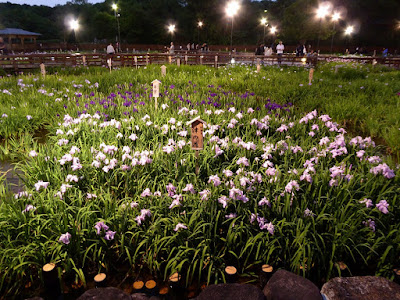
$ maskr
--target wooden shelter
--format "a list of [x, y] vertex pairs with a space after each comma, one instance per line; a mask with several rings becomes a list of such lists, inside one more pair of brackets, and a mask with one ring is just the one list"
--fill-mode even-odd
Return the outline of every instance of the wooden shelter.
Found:
[[[3, 37], [3, 38], [7, 45], [7, 48], [11, 51], [16, 50], [20, 50], [25, 51], [26, 47], [25, 44], [25, 40], [29, 40], [31, 44], [35, 45], [34, 49], [35, 47], [36, 49], [36, 41], [37, 37], [42, 34], [31, 32], [22, 29], [12, 28], [6, 28], [1, 30], [0, 31], [0, 36]], [[32, 47], [29, 47], [29, 50], [33, 50]]]

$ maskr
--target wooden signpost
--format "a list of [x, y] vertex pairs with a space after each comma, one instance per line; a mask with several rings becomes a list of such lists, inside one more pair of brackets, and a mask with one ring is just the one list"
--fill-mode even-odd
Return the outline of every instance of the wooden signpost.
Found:
[[314, 70], [312, 67], [309, 72], [309, 84], [311, 85], [313, 78]]
[[40, 65], [41, 74], [44, 78], [46, 75], [46, 71], [45, 66], [42, 62]]
[[198, 163], [199, 153], [200, 150], [203, 150], [204, 146], [203, 145], [203, 125], [206, 123], [202, 120], [201, 120], [199, 116], [186, 123], [186, 125], [191, 125], [191, 149], [197, 151], [195, 152], [196, 160], [196, 167], [195, 172], [197, 176], [199, 173], [199, 167]]
[[155, 99], [155, 109], [157, 109], [157, 102], [159, 95], [159, 91], [161, 82], [159, 80], [155, 79], [156, 80], [152, 81], [153, 89], [153, 96]]
[[162, 77], [165, 77], [166, 75], [166, 67], [167, 66], [163, 65], [161, 67], [161, 73]]

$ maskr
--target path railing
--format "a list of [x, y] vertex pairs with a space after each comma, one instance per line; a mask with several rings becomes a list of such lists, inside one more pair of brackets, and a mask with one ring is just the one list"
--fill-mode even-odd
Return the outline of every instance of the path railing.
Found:
[[[278, 57], [276, 54], [269, 56], [257, 56], [247, 53], [236, 53], [232, 55], [226, 52], [219, 52], [209, 53], [178, 53], [174, 54], [164, 53], [123, 53], [112, 55], [112, 67], [137, 67], [152, 64], [199, 65], [210, 65], [216, 67], [228, 64], [234, 59], [235, 63], [274, 65], [278, 63]], [[0, 68], [16, 71], [20, 71], [39, 68], [42, 63], [47, 67], [64, 67], [87, 66], [107, 66], [108, 55], [92, 53], [86, 54], [50, 54], [36, 54], [0, 55]], [[354, 61], [372, 65], [379, 64], [386, 65], [391, 67], [400, 68], [400, 57], [385, 58], [369, 57], [347, 57], [327, 56], [297, 57], [291, 54], [284, 54], [280, 60], [282, 65], [298, 65], [296, 66], [309, 65], [316, 66], [318, 62], [325, 61]]]

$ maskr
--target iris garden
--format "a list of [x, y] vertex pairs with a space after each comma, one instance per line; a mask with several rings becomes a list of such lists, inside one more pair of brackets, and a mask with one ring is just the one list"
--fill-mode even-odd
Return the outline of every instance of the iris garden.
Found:
[[[319, 67], [312, 83], [308, 85], [308, 70], [295, 67], [263, 67], [258, 74], [253, 66], [229, 66], [216, 69], [204, 67], [168, 66], [166, 77], [161, 78], [159, 66], [152, 66], [136, 69], [116, 69], [110, 74], [106, 68], [50, 69], [45, 78], [35, 74], [3, 77], [0, 82], [0, 126], [2, 159], [14, 162], [23, 175], [24, 189], [14, 194], [4, 185], [1, 191], [0, 216], [1, 231], [0, 248], [1, 291], [6, 294], [28, 293], [25, 287], [40, 288], [40, 267], [49, 262], [56, 262], [67, 285], [87, 285], [98, 272], [135, 276], [148, 273], [162, 281], [178, 271], [188, 285], [197, 282], [215, 283], [225, 281], [224, 268], [233, 264], [248, 281], [254, 281], [260, 266], [265, 263], [299, 273], [319, 283], [341, 274], [340, 264], [346, 264], [351, 274], [375, 274], [391, 278], [393, 268], [398, 267], [400, 234], [399, 210], [400, 174], [398, 162], [400, 138], [399, 109], [400, 73], [391, 69], [333, 62]], [[204, 148], [197, 159], [191, 148], [188, 121], [198, 116], [204, 121]], [[162, 83], [157, 108], [153, 99], [151, 82], [158, 77]], [[43, 144], [33, 136], [44, 129], [48, 135]], [[199, 164], [199, 175], [194, 172]]]

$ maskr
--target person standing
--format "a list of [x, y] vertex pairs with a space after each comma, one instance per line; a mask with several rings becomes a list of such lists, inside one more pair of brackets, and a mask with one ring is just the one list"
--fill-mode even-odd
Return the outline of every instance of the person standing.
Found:
[[169, 53], [172, 54], [174, 54], [174, 45], [172, 41], [169, 48]]
[[111, 42], [107, 47], [106, 51], [107, 53], [108, 58], [113, 58], [111, 57], [115, 54], [115, 50]]
[[278, 63], [280, 67], [282, 60], [282, 59], [284, 48], [283, 42], [281, 41], [278, 42], [280, 43], [276, 46], [276, 50], [278, 55]]

